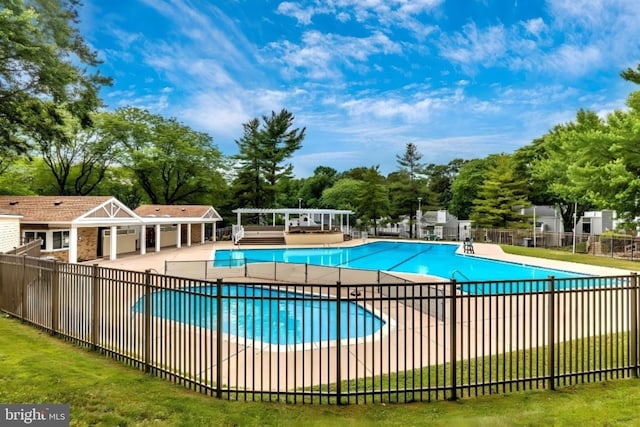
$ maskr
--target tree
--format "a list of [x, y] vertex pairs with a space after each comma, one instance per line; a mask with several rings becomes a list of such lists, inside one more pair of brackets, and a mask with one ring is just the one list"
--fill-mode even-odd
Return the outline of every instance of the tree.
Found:
[[484, 159], [474, 159], [466, 162], [460, 169], [458, 174], [452, 182], [451, 187], [452, 197], [448, 207], [450, 213], [460, 219], [469, 219], [474, 206], [473, 203], [477, 197], [488, 170], [495, 164], [497, 157], [495, 154]]
[[[425, 183], [418, 183], [417, 176], [424, 173], [424, 167], [420, 162], [422, 155], [419, 153], [416, 145], [412, 143], [407, 143], [405, 150], [402, 156], [396, 155], [397, 162], [402, 173], [397, 177], [401, 178], [394, 181], [393, 192], [396, 196], [394, 202], [394, 208], [404, 212], [408, 217], [411, 222], [415, 214], [415, 209], [418, 205], [418, 197], [425, 198], [425, 208], [428, 204], [428, 198], [424, 197], [426, 193]], [[413, 227], [410, 227], [409, 237], [413, 238]]]
[[[56, 185], [55, 195], [85, 195], [92, 194], [106, 175], [107, 170], [114, 159], [117, 149], [117, 145], [112, 143], [99, 131], [100, 127], [83, 128], [76, 117], [71, 116], [69, 112], [60, 106], [57, 113], [60, 117], [57, 123], [51, 121], [49, 115], [35, 116], [29, 119], [39, 122], [30, 127], [33, 131], [29, 133], [37, 151], [48, 167]], [[106, 113], [96, 115], [98, 122]]]
[[377, 228], [378, 220], [388, 214], [389, 206], [389, 196], [388, 191], [384, 183], [384, 178], [379, 172], [379, 166], [369, 167], [359, 186], [356, 201], [356, 212], [362, 221], [373, 223], [374, 229], [374, 234], [377, 235]]
[[168, 119], [137, 108], [130, 107], [119, 110], [105, 122], [104, 126], [112, 142], [121, 144], [123, 148], [122, 165], [131, 171], [150, 202], [154, 204], [181, 204], [196, 203], [202, 200], [211, 200], [211, 195], [225, 185], [220, 172], [222, 156], [214, 145], [210, 136], [193, 130], [172, 118]]
[[[632, 92], [627, 99], [628, 111], [615, 111], [607, 116], [606, 123], [593, 114], [579, 113], [576, 123], [563, 132], [563, 150], [572, 154], [564, 166], [567, 171], [567, 179], [572, 183], [573, 191], [593, 206], [602, 209], [612, 209], [629, 222], [633, 222], [640, 213], [640, 151], [637, 144], [640, 139], [640, 92]], [[560, 186], [557, 191], [563, 190]]]
[[331, 187], [335, 181], [337, 173], [336, 169], [326, 166], [317, 166], [314, 171], [314, 175], [308, 178], [303, 180], [301, 188], [297, 196], [302, 199], [307, 207], [315, 208], [322, 207], [321, 200], [324, 190]]
[[427, 177], [427, 189], [429, 193], [433, 195], [435, 204], [438, 208], [447, 208], [453, 196], [452, 195], [451, 186], [453, 181], [461, 168], [466, 162], [462, 159], [457, 158], [451, 161], [446, 165], [442, 165], [430, 164], [425, 167], [424, 172]]
[[[589, 196], [593, 186], [592, 178], [600, 174], [601, 161], [607, 162], [612, 157], [602, 143], [602, 137], [606, 131], [604, 123], [595, 112], [584, 110], [579, 110], [574, 121], [556, 126], [546, 134], [534, 141], [528, 151], [534, 153], [530, 158], [530, 176], [535, 177], [534, 188], [545, 188], [544, 191], [538, 190], [538, 194], [534, 200], [538, 203], [544, 194], [544, 199], [559, 208], [565, 231], [573, 228], [574, 214], [580, 216], [585, 210], [593, 205], [593, 198]], [[577, 205], [578, 212], [574, 212]], [[518, 155], [523, 156], [522, 152]]]
[[354, 210], [356, 207], [356, 199], [363, 181], [350, 178], [344, 178], [337, 180], [331, 187], [324, 189], [320, 202], [321, 206], [329, 208], [338, 209]]
[[275, 207], [277, 198], [278, 183], [292, 177], [292, 164], [284, 164], [302, 144], [305, 134], [305, 129], [292, 128], [294, 119], [294, 115], [283, 108], [279, 113], [272, 112], [270, 116], [262, 116], [262, 126], [258, 119], [253, 119], [243, 125], [244, 132], [242, 137], [235, 142], [239, 148], [239, 154], [235, 157], [239, 162], [239, 171], [234, 183], [234, 191], [239, 201], [246, 206], [250, 202], [255, 207]]
[[640, 65], [637, 65], [636, 70], [631, 69], [633, 68], [628, 68], [620, 73], [621, 77], [626, 80], [637, 84], [640, 84]]
[[526, 184], [515, 175], [513, 162], [511, 157], [507, 155], [497, 157], [495, 165], [489, 169], [478, 193], [478, 197], [474, 202], [474, 207], [470, 217], [475, 226], [492, 228], [497, 227], [505, 228], [522, 226], [524, 218], [516, 209], [530, 205], [523, 193]]
[[239, 148], [239, 154], [235, 156], [239, 163], [238, 172], [233, 181], [232, 191], [234, 192], [238, 207], [262, 207], [266, 206], [265, 191], [266, 186], [261, 168], [262, 148], [260, 142], [260, 123], [258, 119], [253, 119], [248, 122], [243, 124], [243, 136], [235, 142]]
[[24, 131], [32, 131], [30, 117], [47, 115], [52, 124], [56, 124], [59, 117], [50, 105], [61, 105], [85, 127], [91, 124], [90, 114], [101, 104], [98, 92], [103, 85], [110, 84], [110, 79], [103, 77], [97, 72], [90, 74], [87, 69], [96, 67], [99, 63], [96, 53], [87, 46], [76, 27], [78, 22], [77, 15], [78, 0], [13, 0], [4, 2], [0, 11], [0, 143], [1, 151], [26, 153], [29, 145]]

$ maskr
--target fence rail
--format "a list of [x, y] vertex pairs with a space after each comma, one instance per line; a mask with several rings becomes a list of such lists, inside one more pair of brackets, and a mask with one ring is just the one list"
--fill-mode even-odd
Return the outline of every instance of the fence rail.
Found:
[[219, 398], [337, 404], [418, 401], [454, 398], [538, 388], [550, 388], [583, 382], [638, 376], [638, 282], [636, 274], [616, 277], [487, 282], [458, 282], [374, 284], [246, 283], [213, 281], [66, 263], [11, 255], [0, 255], [0, 309], [55, 335], [103, 353], [152, 374]]

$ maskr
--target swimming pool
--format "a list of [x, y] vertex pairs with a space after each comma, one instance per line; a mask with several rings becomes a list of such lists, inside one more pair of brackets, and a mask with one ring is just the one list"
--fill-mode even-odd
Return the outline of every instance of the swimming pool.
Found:
[[463, 281], [510, 280], [544, 279], [552, 275], [557, 278], [569, 278], [583, 276], [575, 273], [507, 262], [493, 260], [460, 254], [455, 254], [460, 245], [441, 243], [378, 241], [352, 247], [336, 248], [305, 248], [217, 250], [214, 255], [214, 267], [224, 267], [241, 266], [246, 263], [269, 262], [303, 263], [315, 265], [422, 274]]
[[[337, 320], [338, 302], [330, 297], [277, 290], [255, 286], [228, 284], [222, 286], [222, 332], [234, 336], [246, 344], [255, 346], [265, 344], [284, 346], [336, 341], [338, 334]], [[179, 290], [165, 290], [154, 292], [151, 298], [152, 315], [158, 317], [209, 329], [215, 329], [218, 310], [216, 298], [217, 286], [200, 286]], [[386, 320], [354, 302], [342, 301], [340, 305], [340, 339], [355, 339], [367, 337], [378, 332], [387, 324]], [[137, 313], [144, 313], [145, 307], [144, 298], [140, 298], [131, 309]]]

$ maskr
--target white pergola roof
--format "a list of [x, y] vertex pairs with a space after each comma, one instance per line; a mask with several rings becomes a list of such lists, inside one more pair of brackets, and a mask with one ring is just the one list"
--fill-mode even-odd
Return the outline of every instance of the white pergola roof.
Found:
[[233, 213], [248, 214], [256, 213], [261, 214], [308, 214], [353, 214], [353, 211], [349, 210], [327, 209], [298, 208], [297, 208], [240, 208], [233, 210]]

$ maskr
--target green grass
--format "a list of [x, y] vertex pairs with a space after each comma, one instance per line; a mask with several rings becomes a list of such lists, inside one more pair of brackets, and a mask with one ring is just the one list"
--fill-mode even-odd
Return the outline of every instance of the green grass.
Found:
[[634, 271], [640, 270], [640, 262], [603, 256], [596, 256], [587, 254], [573, 253], [565, 250], [537, 248], [524, 247], [508, 245], [500, 245], [504, 252], [510, 254], [527, 256], [548, 259], [571, 262], [608, 267]]
[[637, 410], [640, 403], [640, 380], [622, 380], [567, 387], [554, 391], [539, 390], [459, 400], [454, 402], [444, 401], [428, 403], [350, 405], [290, 405], [279, 403], [244, 402], [220, 400], [189, 391], [180, 386], [144, 374], [120, 363], [52, 337], [20, 322], [3, 316], [0, 320], [0, 403], [70, 403], [72, 425], [129, 426], [222, 426], [229, 425], [252, 426], [274, 425], [289, 426], [366, 426], [370, 425], [415, 426], [427, 425], [442, 426], [488, 426], [539, 425], [579, 426], [594, 425], [622, 426], [640, 424], [640, 415]]

